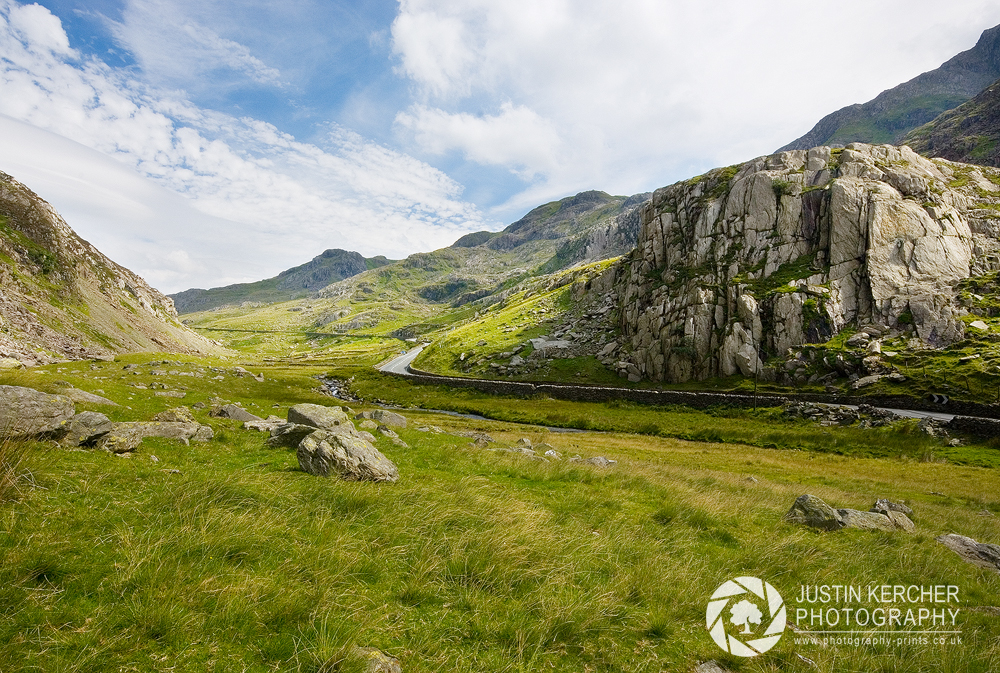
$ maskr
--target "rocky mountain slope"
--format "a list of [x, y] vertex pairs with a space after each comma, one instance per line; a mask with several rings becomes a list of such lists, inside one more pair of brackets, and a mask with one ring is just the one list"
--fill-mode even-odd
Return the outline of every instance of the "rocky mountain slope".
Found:
[[34, 366], [55, 360], [107, 357], [115, 353], [140, 351], [209, 352], [218, 347], [180, 324], [172, 301], [127, 269], [115, 263], [77, 235], [48, 203], [10, 176], [0, 172], [0, 357]]
[[974, 98], [958, 107], [942, 114], [932, 121], [907, 134], [901, 142], [924, 156], [945, 158], [952, 161], [998, 167], [1000, 163], [1000, 149], [997, 144], [1000, 139], [1000, 79]]
[[191, 289], [171, 295], [178, 312], [182, 314], [207, 310], [226, 305], [238, 305], [245, 302], [266, 303], [285, 301], [304, 297], [330, 284], [392, 262], [383, 256], [365, 259], [360, 253], [336, 249], [328, 249], [305, 264], [283, 271], [276, 277], [251, 283], [244, 283], [209, 289]]
[[808, 133], [783, 147], [778, 151], [805, 150], [815, 146], [842, 144], [854, 142], [877, 143], [897, 143], [909, 132], [974, 97], [1000, 77], [1000, 26], [985, 30], [975, 47], [957, 55], [935, 70], [924, 73], [907, 82], [886, 91], [867, 103], [847, 106], [821, 119]]
[[[619, 271], [621, 322], [627, 356], [621, 358], [644, 378], [676, 382], [742, 373], [774, 378], [785, 373], [771, 368], [769, 359], [790, 357], [801, 344], [826, 342], [839, 334], [865, 330], [866, 344], [880, 336], [911, 338], [910, 345], [943, 346], [962, 338], [966, 330], [965, 305], [959, 297], [959, 282], [996, 272], [1000, 264], [1000, 171], [922, 157], [906, 147], [853, 144], [842, 150], [823, 146], [764, 157], [657, 190], [642, 210], [638, 247]], [[879, 348], [873, 346], [866, 372], [879, 370]]]

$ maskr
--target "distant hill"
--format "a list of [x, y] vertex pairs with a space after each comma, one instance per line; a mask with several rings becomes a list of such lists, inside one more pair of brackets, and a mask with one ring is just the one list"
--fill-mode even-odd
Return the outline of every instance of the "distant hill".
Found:
[[1000, 167], [1000, 79], [974, 98], [958, 107], [942, 114], [932, 121], [909, 133], [901, 142], [925, 156], [942, 158], [957, 162]]
[[30, 366], [62, 359], [104, 358], [116, 353], [143, 351], [166, 352], [212, 352], [218, 346], [180, 324], [172, 301], [149, 285], [140, 277], [109, 259], [89, 243], [80, 238], [47, 202], [9, 175], [0, 172], [0, 358], [12, 358]]
[[272, 278], [256, 282], [237, 284], [211, 289], [191, 289], [171, 295], [179, 313], [184, 314], [213, 309], [221, 306], [238, 305], [246, 302], [257, 303], [269, 303], [286, 301], [305, 297], [322, 288], [370, 269], [381, 267], [392, 262], [383, 256], [367, 258], [358, 253], [339, 249], [328, 249], [307, 263], [284, 271]]
[[936, 69], [922, 74], [907, 82], [886, 91], [867, 103], [847, 106], [821, 119], [808, 133], [778, 150], [808, 149], [819, 145], [843, 145], [853, 142], [896, 144], [911, 131], [974, 97], [1000, 77], [1000, 25], [985, 31], [974, 47], [955, 56]]

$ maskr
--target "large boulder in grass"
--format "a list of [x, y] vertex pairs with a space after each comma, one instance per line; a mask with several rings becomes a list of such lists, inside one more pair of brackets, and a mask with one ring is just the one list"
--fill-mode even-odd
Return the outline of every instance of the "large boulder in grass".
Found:
[[302, 440], [299, 445], [297, 455], [300, 466], [305, 472], [318, 476], [338, 476], [343, 480], [354, 481], [396, 482], [398, 478], [398, 468], [369, 442], [355, 435], [317, 430]]
[[845, 528], [856, 528], [866, 530], [880, 530], [888, 532], [896, 531], [896, 527], [891, 519], [886, 515], [879, 512], [864, 512], [852, 509], [837, 509]]
[[350, 427], [351, 431], [354, 427], [346, 413], [338, 406], [331, 407], [314, 404], [304, 403], [293, 406], [289, 409], [287, 417], [289, 423], [293, 423], [330, 431], [335, 431]]
[[92, 445], [114, 428], [114, 423], [103, 414], [96, 412], [86, 411], [75, 415], [68, 424], [66, 434], [59, 442], [64, 446], [71, 447]]
[[75, 412], [74, 402], [65, 396], [49, 394], [25, 387], [0, 385], [0, 437], [30, 437], [45, 434], [63, 434]]
[[807, 494], [798, 497], [784, 518], [788, 522], [801, 524], [824, 530], [837, 530], [844, 527], [843, 519], [839, 513], [820, 498]]

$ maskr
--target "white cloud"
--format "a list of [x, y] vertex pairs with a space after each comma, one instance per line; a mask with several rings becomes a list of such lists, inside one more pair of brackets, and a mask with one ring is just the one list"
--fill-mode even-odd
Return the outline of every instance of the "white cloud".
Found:
[[[936, 0], [846, 0], [836, 3], [803, 3], [796, 0], [691, 2], [683, 0], [556, 0], [541, 3], [534, 0], [402, 0], [391, 32], [400, 70], [415, 84], [417, 103], [397, 120], [415, 146], [432, 155], [450, 148], [461, 149], [471, 161], [503, 164], [536, 180], [501, 208], [506, 216], [538, 202], [591, 187], [625, 194], [652, 188], [716, 167], [770, 152], [806, 132], [822, 116], [848, 104], [869, 100], [881, 91], [940, 65], [954, 54], [973, 45], [982, 30], [1000, 22], [1000, 1], [980, 0], [953, 3], [943, 15]], [[527, 152], [530, 142], [515, 143], [508, 153], [488, 149], [476, 155], [477, 135], [490, 147], [500, 125], [495, 110], [503, 103], [530, 113], [556, 135], [545, 142], [558, 152]]]
[[[461, 200], [461, 186], [436, 169], [403, 154], [370, 142], [333, 125], [319, 146], [300, 142], [267, 123], [199, 109], [179, 95], [153, 90], [102, 63], [66, 53], [58, 34], [16, 30], [13, 23], [23, 8], [9, 0], [0, 0], [0, 114], [64, 137], [116, 159], [134, 171], [132, 180], [122, 182], [123, 193], [140, 212], [151, 196], [137, 181], [141, 175], [188, 199], [183, 209], [172, 201], [168, 210], [180, 216], [162, 229], [163, 218], [147, 217], [138, 228], [122, 209], [98, 209], [108, 217], [100, 223], [76, 210], [70, 226], [87, 221], [85, 234], [117, 260], [172, 292], [195, 284], [214, 286], [228, 279], [258, 279], [305, 261], [330, 246], [395, 257], [448, 245], [464, 233], [485, 227], [477, 209]], [[33, 165], [24, 138], [0, 145], [0, 168], [10, 161], [26, 169]], [[50, 181], [53, 203], [88, 204], [69, 194], [82, 183], [64, 176]], [[79, 153], [51, 141], [50, 173], [62, 152], [68, 162], [79, 161]], [[113, 190], [115, 181], [106, 167], [89, 180], [103, 190]], [[52, 26], [52, 22], [34, 10], [32, 26]], [[197, 270], [177, 250], [201, 262]], [[32, 42], [32, 35], [44, 34], [46, 41]], [[113, 245], [118, 239], [136, 245]], [[150, 202], [162, 203], [162, 193]]]
[[[205, 78], [223, 69], [228, 69], [241, 80], [245, 77], [260, 84], [278, 85], [282, 83], [281, 73], [253, 55], [247, 47], [235, 41], [225, 38], [190, 17], [183, 4], [170, 0], [130, 0], [126, 2], [121, 22], [106, 21], [115, 36], [133, 54], [146, 75], [159, 84], [189, 86], [199, 78]], [[212, 86], [220, 86], [220, 78], [211, 77]]]
[[416, 141], [423, 151], [440, 156], [452, 150], [459, 150], [469, 159], [478, 163], [513, 167], [514, 172], [526, 179], [531, 179], [541, 171], [557, 166], [557, 156], [560, 150], [558, 134], [551, 124], [529, 108], [504, 102], [499, 114], [479, 116], [465, 113], [449, 113], [437, 108], [432, 109], [421, 105], [414, 105], [406, 112], [399, 113], [396, 118], [397, 125], [412, 132]]

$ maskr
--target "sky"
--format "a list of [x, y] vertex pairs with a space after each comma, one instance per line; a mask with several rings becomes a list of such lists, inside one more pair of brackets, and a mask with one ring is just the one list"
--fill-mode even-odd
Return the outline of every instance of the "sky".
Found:
[[841, 0], [836, 3], [804, 3], [799, 0], [369, 0], [39, 0], [38, 4], [0, 0], [0, 168], [50, 201], [79, 234], [165, 292], [265, 279], [334, 247], [397, 258], [446, 246], [469, 231], [501, 229], [538, 205], [592, 188], [629, 196], [768, 153], [807, 132], [822, 116], [904, 82], [974, 45], [982, 31], [1000, 23], [1000, 0], [953, 0], [942, 13], [939, 0]]

